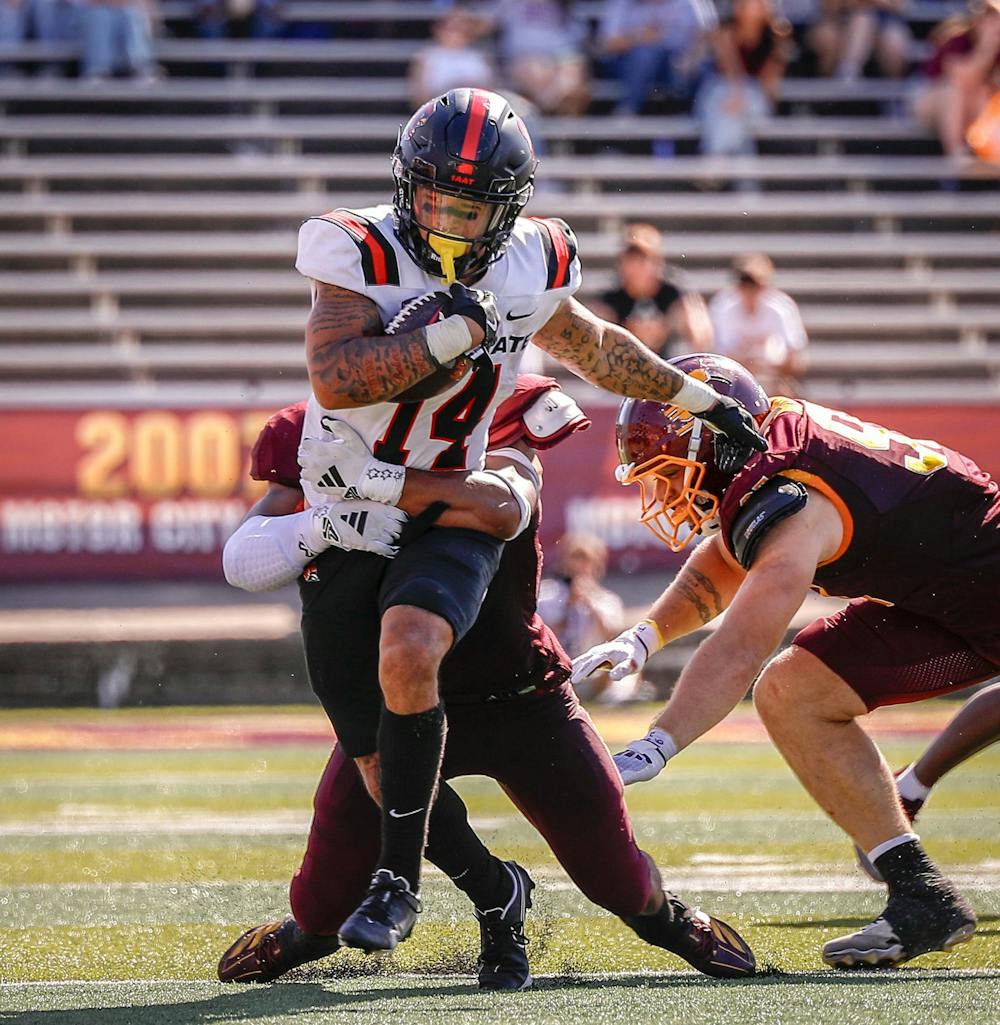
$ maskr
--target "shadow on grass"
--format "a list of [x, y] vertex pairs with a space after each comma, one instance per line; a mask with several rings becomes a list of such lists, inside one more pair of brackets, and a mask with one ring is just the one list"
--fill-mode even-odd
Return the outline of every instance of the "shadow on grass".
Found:
[[[204, 1023], [249, 1022], [262, 1018], [282, 1018], [293, 1022], [297, 1015], [311, 1013], [357, 1013], [372, 1016], [371, 1001], [416, 998], [434, 1000], [434, 1015], [441, 1016], [457, 1012], [495, 1014], [497, 995], [479, 993], [472, 978], [450, 979], [416, 987], [403, 979], [386, 978], [384, 986], [351, 989], [352, 979], [331, 976], [324, 983], [316, 981], [285, 982], [267, 986], [236, 987], [198, 999], [117, 1007], [45, 1009], [0, 1013], [0, 1023], [7, 1025], [80, 1025], [82, 1020], [106, 1025], [198, 1025]], [[863, 986], [896, 987], [948, 981], [965, 982], [967, 975], [953, 975], [947, 970], [904, 967], [888, 971], [845, 971], [823, 970], [812, 973], [786, 973], [768, 966], [751, 980], [715, 980], [689, 972], [646, 973], [603, 978], [567, 975], [536, 979], [534, 991], [539, 996], [564, 990], [706, 989], [818, 986]], [[511, 996], [517, 1000], [532, 999], [531, 993]], [[342, 992], [329, 986], [338, 982], [346, 988]]]
[[18, 1012], [0, 1012], [0, 1022], [4, 1025], [79, 1025], [86, 1020], [105, 1025], [189, 1025], [250, 1021], [259, 1018], [287, 1017], [291, 1021], [297, 1014], [352, 1011], [351, 1004], [371, 1018], [371, 1000], [414, 997], [437, 997], [435, 1012], [480, 1010], [474, 999], [479, 995], [472, 982], [456, 981], [430, 986], [388, 985], [383, 988], [338, 992], [316, 982], [280, 983], [269, 986], [238, 986], [202, 999], [116, 1007], [34, 1010]]

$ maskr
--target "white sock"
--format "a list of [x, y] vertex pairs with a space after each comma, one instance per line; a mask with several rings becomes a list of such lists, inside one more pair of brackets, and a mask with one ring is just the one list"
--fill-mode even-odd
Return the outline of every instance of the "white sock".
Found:
[[919, 841], [919, 836], [912, 832], [907, 832], [884, 842], [871, 849], [867, 854], [869, 861], [874, 864], [879, 857], [898, 846], [914, 841]]
[[896, 780], [896, 785], [901, 797], [908, 800], [926, 802], [932, 788], [923, 784], [916, 775], [914, 765], [910, 764]]

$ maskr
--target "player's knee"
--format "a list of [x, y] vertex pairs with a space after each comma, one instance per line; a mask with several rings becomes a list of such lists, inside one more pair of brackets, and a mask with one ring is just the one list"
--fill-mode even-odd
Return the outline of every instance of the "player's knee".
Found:
[[380, 680], [389, 705], [394, 706], [390, 698], [402, 695], [436, 694], [438, 667], [450, 648], [452, 636], [450, 625], [440, 617], [418, 608], [395, 606], [387, 611], [382, 621], [379, 667]]
[[758, 713], [763, 721], [768, 724], [779, 720], [796, 708], [797, 702], [793, 677], [779, 655], [768, 664], [754, 685], [753, 700]]

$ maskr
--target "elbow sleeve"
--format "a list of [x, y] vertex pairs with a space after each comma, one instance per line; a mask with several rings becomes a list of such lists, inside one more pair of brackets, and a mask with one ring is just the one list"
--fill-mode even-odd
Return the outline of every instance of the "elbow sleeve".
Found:
[[223, 569], [227, 582], [231, 585], [250, 592], [270, 591], [293, 582], [313, 555], [298, 545], [301, 517], [309, 515], [309, 511], [286, 516], [276, 517], [255, 516], [243, 523], [228, 539], [223, 550]]

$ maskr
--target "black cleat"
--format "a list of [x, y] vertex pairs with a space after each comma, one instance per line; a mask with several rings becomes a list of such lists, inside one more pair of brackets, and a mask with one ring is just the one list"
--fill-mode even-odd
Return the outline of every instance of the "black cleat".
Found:
[[340, 927], [339, 934], [340, 941], [343, 945], [368, 952], [392, 950], [409, 936], [421, 907], [420, 899], [412, 893], [406, 880], [383, 867], [374, 874], [366, 897], [359, 906]]
[[480, 989], [518, 991], [530, 988], [533, 982], [526, 952], [527, 939], [523, 930], [527, 909], [532, 906], [531, 895], [535, 885], [525, 870], [515, 862], [509, 861], [503, 864], [512, 879], [512, 893], [505, 905], [485, 910], [476, 909], [475, 914], [480, 926], [481, 949], [478, 962], [479, 966], [478, 981]]
[[296, 967], [311, 962], [335, 952], [340, 944], [336, 936], [310, 934], [303, 931], [290, 916], [283, 920], [262, 924], [247, 931], [223, 954], [218, 966], [218, 978], [223, 982], [270, 982]]
[[970, 905], [949, 884], [945, 890], [923, 887], [913, 892], [899, 892], [892, 894], [881, 916], [856, 932], [830, 941], [824, 945], [822, 955], [824, 962], [835, 968], [881, 968], [894, 966], [931, 951], [950, 951], [958, 944], [971, 940], [978, 921]]
[[748, 944], [731, 926], [699, 909], [691, 908], [673, 894], [664, 891], [665, 901], [673, 915], [667, 924], [661, 913], [647, 916], [632, 916], [624, 920], [639, 936], [648, 942], [678, 955], [703, 974], [716, 978], [744, 978], [755, 974], [755, 958]]

